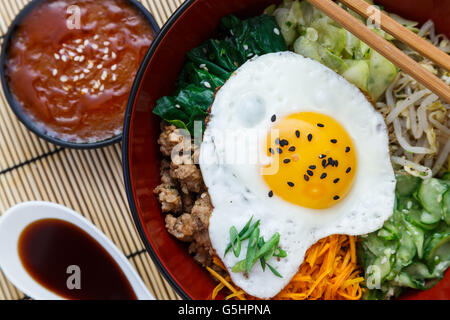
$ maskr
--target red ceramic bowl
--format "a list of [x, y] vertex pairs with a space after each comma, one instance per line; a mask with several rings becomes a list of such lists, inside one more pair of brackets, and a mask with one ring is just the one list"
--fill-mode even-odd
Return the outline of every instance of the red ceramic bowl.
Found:
[[[182, 298], [190, 299], [207, 299], [215, 285], [209, 274], [191, 258], [185, 245], [168, 234], [165, 227], [159, 204], [153, 193], [153, 189], [160, 183], [160, 154], [157, 140], [160, 133], [160, 120], [151, 113], [158, 98], [173, 93], [175, 81], [182, 67], [185, 53], [213, 36], [221, 18], [230, 13], [246, 16], [260, 14], [265, 7], [276, 1], [269, 0], [189, 0], [180, 7], [163, 28], [151, 47], [138, 73], [131, 95], [125, 119], [123, 157], [125, 181], [130, 207], [142, 239], [154, 261], [162, 273]], [[407, 18], [412, 18], [423, 22], [430, 18], [434, 19], [440, 32], [450, 33], [450, 26], [447, 19], [450, 15], [450, 0], [385, 0], [378, 2], [388, 9]], [[426, 292], [411, 295], [407, 298], [424, 299], [450, 299], [450, 272], [435, 288]]]

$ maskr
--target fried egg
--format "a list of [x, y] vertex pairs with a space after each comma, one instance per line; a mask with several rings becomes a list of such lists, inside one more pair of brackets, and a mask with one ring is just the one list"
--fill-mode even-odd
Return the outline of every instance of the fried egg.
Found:
[[[216, 94], [200, 151], [200, 167], [214, 207], [209, 223], [209, 236], [215, 252], [222, 260], [235, 284], [249, 294], [262, 299], [272, 298], [286, 286], [297, 272], [309, 247], [322, 238], [335, 234], [362, 235], [378, 230], [392, 214], [394, 205], [395, 178], [389, 154], [387, 129], [383, 119], [358, 89], [336, 73], [317, 62], [291, 52], [264, 55], [249, 61], [239, 68]], [[224, 254], [230, 239], [230, 227], [241, 230], [252, 217], [254, 221], [260, 220], [260, 236], [267, 240], [278, 231], [280, 235], [280, 247], [288, 253], [286, 258], [269, 261], [282, 277], [278, 277], [256, 262], [249, 274], [232, 272], [233, 266], [244, 258], [249, 241], [243, 241], [239, 258], [232, 253]]]

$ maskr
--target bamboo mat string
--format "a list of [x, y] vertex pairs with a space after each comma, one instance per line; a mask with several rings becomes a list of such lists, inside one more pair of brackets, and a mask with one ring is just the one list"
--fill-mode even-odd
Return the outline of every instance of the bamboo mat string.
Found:
[[[178, 295], [161, 275], [148, 254], [140, 238], [129, 210], [123, 179], [122, 168], [121, 145], [117, 144], [103, 149], [84, 151], [66, 149], [50, 144], [31, 133], [18, 121], [8, 105], [4, 93], [0, 89], [0, 215], [8, 209], [18, 203], [35, 200], [56, 202], [71, 208], [80, 213], [93, 223], [113, 241], [129, 260], [157, 299], [179, 299]], [[181, 4], [182, 0], [140, 0], [143, 4], [154, 16], [160, 27]], [[14, 18], [30, 0], [2, 0], [0, 4], [0, 43], [2, 43], [8, 27]], [[26, 300], [30, 299], [11, 284], [0, 270], [0, 300]]]

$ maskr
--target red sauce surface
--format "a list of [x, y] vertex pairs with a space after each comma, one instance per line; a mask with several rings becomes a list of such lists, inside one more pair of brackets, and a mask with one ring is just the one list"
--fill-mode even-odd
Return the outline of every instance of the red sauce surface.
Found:
[[[45, 1], [33, 9], [29, 15], [24, 18], [13, 36], [8, 54], [6, 74], [12, 91], [26, 112], [44, 133], [61, 140], [79, 143], [102, 141], [122, 133], [122, 129], [125, 110], [132, 84], [140, 64], [155, 36], [150, 24], [140, 12], [126, 0], [57, 0]], [[67, 9], [74, 4], [81, 9], [79, 29], [70, 29], [67, 21], [76, 22], [74, 14]]]

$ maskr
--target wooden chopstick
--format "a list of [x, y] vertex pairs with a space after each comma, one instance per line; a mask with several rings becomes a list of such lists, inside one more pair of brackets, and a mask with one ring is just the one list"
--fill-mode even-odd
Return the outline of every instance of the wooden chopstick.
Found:
[[450, 103], [450, 86], [446, 85], [443, 81], [434, 75], [422, 66], [393, 45], [370, 29], [363, 23], [331, 0], [307, 0], [313, 5], [341, 25], [350, 32], [393, 63], [416, 80], [434, 93], [447, 103]]
[[406, 44], [421, 54], [447, 70], [450, 71], [450, 56], [413, 32], [404, 27], [389, 16], [363, 0], [339, 0], [339, 1], [365, 18], [370, 18], [376, 11], [376, 15], [380, 18], [380, 25], [383, 30], [387, 32], [400, 41]]

